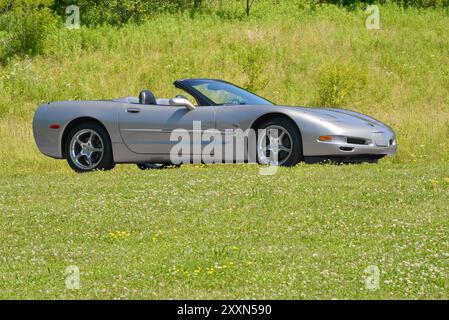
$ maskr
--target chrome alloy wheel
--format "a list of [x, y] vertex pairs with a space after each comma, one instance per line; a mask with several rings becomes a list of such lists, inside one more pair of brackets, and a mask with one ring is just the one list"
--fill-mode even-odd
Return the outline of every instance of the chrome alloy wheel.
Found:
[[95, 168], [99, 164], [103, 157], [104, 151], [104, 144], [101, 138], [94, 130], [88, 129], [83, 129], [76, 133], [72, 138], [70, 144], [70, 157], [74, 164], [81, 169], [86, 170], [91, 170]]
[[292, 152], [293, 148], [293, 141], [291, 136], [287, 130], [283, 127], [278, 125], [271, 125], [260, 131], [258, 139], [258, 154], [259, 162], [263, 164], [268, 164], [281, 165], [285, 163], [289, 158]]

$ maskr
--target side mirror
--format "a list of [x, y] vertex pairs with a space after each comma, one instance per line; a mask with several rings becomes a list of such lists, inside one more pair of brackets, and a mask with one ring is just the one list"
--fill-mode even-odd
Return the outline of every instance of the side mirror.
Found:
[[169, 104], [172, 106], [181, 106], [185, 107], [190, 110], [194, 110], [196, 107], [188, 100], [184, 98], [176, 97], [177, 98], [172, 98], [169, 100]]

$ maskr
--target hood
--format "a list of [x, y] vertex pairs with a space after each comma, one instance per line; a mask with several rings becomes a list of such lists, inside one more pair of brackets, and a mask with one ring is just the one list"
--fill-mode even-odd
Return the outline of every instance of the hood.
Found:
[[326, 122], [340, 122], [356, 126], [359, 125], [367, 125], [373, 127], [384, 127], [389, 128], [388, 126], [381, 122], [369, 116], [353, 111], [344, 109], [326, 108], [299, 107], [300, 110], [308, 114], [316, 116], [319, 119]]
[[349, 110], [343, 109], [328, 108], [324, 110], [326, 110], [329, 112], [337, 115], [337, 117], [341, 117], [344, 119], [348, 119], [349, 117], [352, 119], [357, 119], [357, 120], [368, 124], [374, 127], [375, 126], [379, 126], [383, 127], [390, 128], [390, 127], [378, 120], [364, 114]]

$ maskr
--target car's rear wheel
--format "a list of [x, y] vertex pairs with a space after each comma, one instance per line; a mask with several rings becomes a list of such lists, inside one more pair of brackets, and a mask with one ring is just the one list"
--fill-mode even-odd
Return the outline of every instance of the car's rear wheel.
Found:
[[301, 135], [296, 125], [289, 120], [281, 117], [277, 117], [265, 121], [259, 125], [258, 129], [257, 154], [258, 162], [261, 164], [271, 164], [283, 166], [293, 166], [303, 160], [302, 142]]
[[69, 131], [65, 144], [65, 152], [68, 163], [73, 170], [77, 172], [87, 172], [95, 170], [111, 170], [115, 165], [112, 153], [112, 147], [108, 133], [100, 124], [93, 122], [89, 122], [78, 125]]

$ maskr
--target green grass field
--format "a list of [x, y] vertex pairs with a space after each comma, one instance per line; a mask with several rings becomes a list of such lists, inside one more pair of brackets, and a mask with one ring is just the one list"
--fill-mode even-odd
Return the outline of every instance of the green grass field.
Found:
[[[444, 9], [402, 9], [395, 6], [381, 6], [381, 30], [366, 30], [363, 9], [348, 10], [332, 6], [306, 6], [304, 1], [295, 0], [271, 5], [261, 0], [249, 18], [232, 18], [203, 14], [192, 19], [187, 15], [160, 15], [140, 25], [54, 30], [46, 41], [46, 53], [33, 58], [15, 59], [0, 69], [0, 298], [143, 298], [147, 299], [176, 298], [339, 298], [399, 298], [414, 299], [449, 298], [449, 39], [447, 35], [449, 15]], [[274, 176], [261, 176], [256, 165], [189, 165], [176, 169], [143, 172], [131, 165], [119, 165], [113, 171], [79, 175], [72, 173], [65, 162], [43, 157], [34, 146], [31, 123], [35, 107], [42, 102], [69, 99], [103, 99], [137, 94], [142, 88], [150, 88], [160, 97], [179, 93], [170, 86], [174, 79], [186, 77], [217, 77], [242, 85], [252, 82], [258, 93], [280, 104], [297, 105], [324, 105], [328, 102], [368, 114], [391, 125], [398, 134], [399, 152], [395, 157], [382, 160], [379, 165], [300, 165], [290, 169], [282, 168]], [[79, 290], [68, 290], [65, 285], [66, 267], [72, 265], [79, 267], [81, 286]], [[380, 269], [380, 287], [375, 290], [367, 290], [365, 269], [371, 265]], [[251, 73], [261, 67], [262, 74]]]
[[[411, 165], [389, 164], [352, 166], [306, 165], [281, 170], [274, 176], [261, 176], [256, 165], [185, 166], [180, 169], [141, 172], [131, 167], [122, 167], [115, 171], [80, 175], [65, 171], [4, 174], [0, 180], [0, 208], [2, 215], [0, 222], [0, 297], [5, 298], [226, 298], [448, 298], [449, 278], [449, 241], [448, 191], [449, 183], [447, 164]], [[365, 288], [365, 270], [370, 264], [380, 268], [380, 289], [371, 291]], [[65, 286], [65, 268], [75, 264], [80, 270], [80, 290], [67, 290]]]

